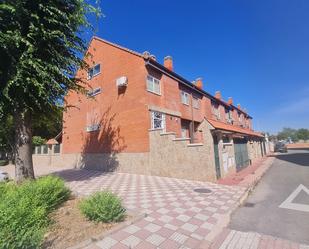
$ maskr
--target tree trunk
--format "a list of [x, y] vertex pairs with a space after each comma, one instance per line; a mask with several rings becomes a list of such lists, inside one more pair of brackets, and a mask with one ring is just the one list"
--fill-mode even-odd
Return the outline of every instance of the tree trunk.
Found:
[[16, 112], [14, 116], [15, 136], [15, 178], [18, 183], [26, 179], [34, 179], [33, 163], [32, 158], [32, 139], [31, 120], [31, 116], [29, 112]]

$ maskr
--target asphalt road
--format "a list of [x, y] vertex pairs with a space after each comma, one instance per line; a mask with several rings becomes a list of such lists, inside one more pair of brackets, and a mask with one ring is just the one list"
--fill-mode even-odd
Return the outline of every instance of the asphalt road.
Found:
[[[294, 241], [300, 243], [309, 244], [309, 150], [289, 150], [288, 154], [282, 154], [278, 155], [273, 164], [251, 194], [244, 205], [235, 212], [231, 219], [230, 228], [241, 231], [252, 231]], [[292, 197], [288, 198], [292, 193]]]

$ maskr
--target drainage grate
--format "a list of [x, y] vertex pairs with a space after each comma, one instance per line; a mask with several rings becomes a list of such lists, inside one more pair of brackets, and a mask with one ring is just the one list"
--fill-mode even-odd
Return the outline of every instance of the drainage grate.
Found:
[[255, 205], [255, 203], [246, 202], [243, 206], [246, 207], [254, 207]]
[[198, 188], [193, 190], [196, 192], [201, 193], [211, 193], [212, 191], [212, 190], [205, 188]]

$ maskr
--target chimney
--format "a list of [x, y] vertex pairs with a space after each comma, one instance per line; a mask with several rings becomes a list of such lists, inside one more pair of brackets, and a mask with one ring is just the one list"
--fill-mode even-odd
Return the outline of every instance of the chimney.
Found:
[[233, 99], [234, 98], [230, 97], [228, 99], [228, 104], [231, 105], [233, 104]]
[[173, 60], [171, 56], [166, 56], [164, 59], [164, 67], [165, 67], [171, 71], [173, 71]]
[[216, 91], [215, 94], [215, 98], [217, 98], [217, 99], [221, 100], [221, 92], [220, 91]]
[[155, 62], [156, 60], [156, 56], [152, 54], [151, 53], [150, 58], [153, 59]]
[[241, 105], [239, 104], [237, 104], [237, 108], [240, 109], [241, 109]]
[[197, 78], [195, 82], [196, 87], [200, 88], [198, 89], [203, 89], [203, 84], [201, 76], [200, 78]]

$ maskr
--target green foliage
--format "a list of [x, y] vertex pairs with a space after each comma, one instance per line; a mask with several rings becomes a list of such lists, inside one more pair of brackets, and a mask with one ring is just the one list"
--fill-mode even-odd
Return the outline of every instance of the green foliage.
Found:
[[[51, 111], [46, 113], [42, 113], [39, 115], [35, 114], [32, 118], [32, 125], [33, 135], [32, 142], [34, 146], [43, 145], [46, 141], [48, 139], [55, 137], [62, 129], [62, 118], [63, 108], [58, 106], [53, 106]], [[3, 119], [2, 124], [0, 127], [0, 151], [10, 153], [12, 152], [14, 144], [14, 139], [15, 131], [13, 123], [13, 119], [12, 115], [7, 115], [7, 117]]]
[[62, 129], [62, 122], [63, 108], [60, 106], [54, 106], [53, 108], [52, 106], [50, 112], [39, 113], [35, 113], [32, 118], [32, 124], [33, 136], [39, 136], [45, 139], [49, 139], [55, 137]]
[[17, 185], [14, 183], [4, 183], [0, 184], [0, 248], [6, 248], [10, 249], [21, 248], [39, 248], [44, 234], [45, 233], [49, 223], [50, 222], [48, 214], [64, 201], [68, 199], [70, 192], [65, 186], [63, 180], [57, 177], [51, 176], [47, 176], [34, 181], [26, 181], [21, 185]]
[[0, 166], [4, 166], [8, 164], [10, 162], [7, 160], [0, 160]]
[[0, 152], [5, 152], [9, 153], [13, 151], [13, 147], [14, 133], [15, 135], [13, 124], [13, 119], [11, 115], [6, 115], [8, 116], [3, 116], [1, 120], [0, 131]]
[[33, 136], [32, 138], [32, 142], [33, 146], [37, 146], [44, 145], [46, 142], [46, 140], [39, 136]]
[[298, 139], [299, 140], [309, 140], [309, 129], [300, 128], [302, 129], [298, 129], [296, 132], [296, 136]]
[[121, 199], [110, 192], [98, 192], [87, 198], [82, 200], [79, 207], [82, 213], [90, 220], [97, 222], [118, 222], [123, 220], [125, 216], [125, 208], [122, 206]]
[[292, 141], [305, 140], [309, 140], [309, 129], [305, 129], [303, 128], [299, 129], [283, 128], [284, 129], [277, 134], [277, 139], [280, 140], [286, 140], [291, 137]]
[[0, 6], [0, 56], [1, 60], [0, 67], [0, 110], [15, 111], [49, 112], [69, 90], [78, 91], [83, 91], [85, 81], [75, 76], [77, 69], [88, 67], [82, 57], [87, 47], [86, 41], [82, 38], [84, 31], [93, 30], [88, 18], [92, 14], [100, 15], [100, 11], [83, 0], [58, 1], [50, 0], [38, 0], [34, 1], [24, 0], [2, 0]]
[[76, 76], [77, 69], [85, 69], [89, 67], [83, 58], [87, 48], [87, 43], [83, 37], [89, 37], [89, 31], [95, 31], [88, 19], [100, 15], [100, 10], [83, 0], [0, 0], [0, 7], [0, 121], [9, 113], [13, 118], [13, 123], [15, 124], [14, 149], [16, 157], [16, 162], [28, 170], [21, 171], [19, 167], [15, 167], [19, 172], [17, 181], [32, 177], [33, 167], [30, 159], [31, 155], [28, 148], [31, 146], [33, 121], [34, 116], [40, 118], [53, 111], [54, 107], [64, 101], [64, 97], [69, 91], [85, 93], [86, 79]]

